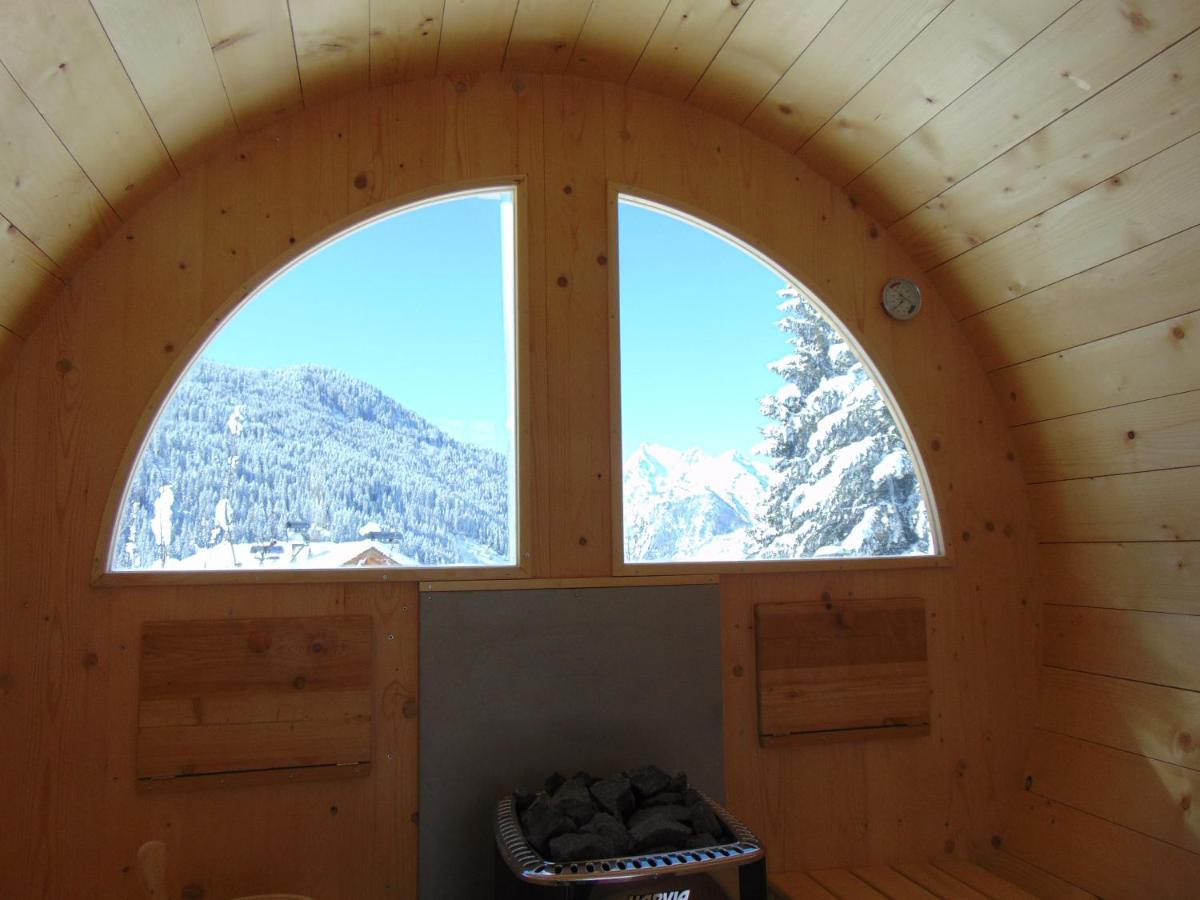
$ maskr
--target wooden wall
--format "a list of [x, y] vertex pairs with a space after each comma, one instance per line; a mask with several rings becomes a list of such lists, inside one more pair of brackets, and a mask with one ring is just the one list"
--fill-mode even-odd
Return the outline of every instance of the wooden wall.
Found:
[[[133, 853], [142, 841], [160, 837], [169, 845], [171, 895], [217, 897], [295, 889], [324, 899], [414, 896], [417, 745], [415, 584], [246, 584], [92, 588], [89, 579], [102, 513], [118, 464], [150, 399], [227, 302], [332, 227], [419, 191], [472, 179], [524, 176], [530, 223], [528, 239], [534, 519], [531, 568], [535, 576], [598, 577], [611, 571], [609, 412], [609, 184], [630, 185], [704, 214], [760, 247], [824, 298], [869, 352], [906, 414], [933, 480], [952, 560], [949, 565], [722, 576], [728, 794], [733, 808], [767, 839], [775, 869], [979, 853], [1000, 832], [1003, 801], [1020, 790], [1033, 714], [1037, 606], [1033, 597], [1033, 535], [1015, 452], [992, 393], [950, 310], [918, 267], [839, 191], [791, 156], [739, 127], [668, 99], [571, 77], [493, 75], [412, 83], [336, 99], [239, 140], [185, 175], [134, 216], [78, 271], [28, 338], [0, 391], [0, 595], [0, 787], [8, 823], [0, 849], [0, 897], [136, 896]], [[374, 769], [363, 779], [144, 795], [133, 791], [137, 633], [146, 619], [335, 614], [374, 616], [376, 681]], [[764, 751], [756, 742], [752, 606], [822, 594], [843, 597], [916, 596], [927, 600], [934, 725], [929, 738]], [[895, 324], [878, 310], [879, 286], [896, 274], [913, 277], [926, 289], [927, 309], [912, 323]], [[1096, 611], [1067, 609], [1042, 627]]]

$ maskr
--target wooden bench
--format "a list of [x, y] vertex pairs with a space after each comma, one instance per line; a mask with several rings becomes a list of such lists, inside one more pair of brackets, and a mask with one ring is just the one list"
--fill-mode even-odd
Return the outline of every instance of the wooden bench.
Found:
[[769, 879], [775, 900], [1035, 900], [1034, 896], [984, 868], [963, 860], [946, 859], [931, 863], [915, 863], [839, 868], [773, 874]]

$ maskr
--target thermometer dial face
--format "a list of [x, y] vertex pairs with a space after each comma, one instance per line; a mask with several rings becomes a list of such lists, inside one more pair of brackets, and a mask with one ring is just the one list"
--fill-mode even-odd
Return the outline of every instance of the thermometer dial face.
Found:
[[883, 288], [881, 299], [883, 307], [889, 315], [898, 320], [907, 320], [913, 318], [921, 308], [921, 294], [917, 285], [906, 279], [898, 278], [890, 281]]

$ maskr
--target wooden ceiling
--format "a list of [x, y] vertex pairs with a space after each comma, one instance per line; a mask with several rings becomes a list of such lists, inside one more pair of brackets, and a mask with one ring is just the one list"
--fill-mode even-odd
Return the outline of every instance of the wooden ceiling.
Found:
[[[730, 118], [805, 159], [873, 214], [930, 272], [975, 339], [987, 368], [1005, 367], [1190, 311], [1196, 305], [1188, 276], [1199, 273], [1200, 180], [1200, 3], [1191, 0], [739, 0], [4, 0], [0, 55], [0, 355], [15, 351], [71, 271], [137, 208], [187, 167], [234, 136], [341, 93], [405, 79], [497, 69], [575, 73], [667, 94]], [[1015, 422], [1062, 414], [1077, 400], [1052, 391], [1014, 401]], [[1168, 286], [1151, 304], [1125, 302], [1148, 276]], [[995, 376], [1016, 391], [1024, 377], [1018, 368]], [[1093, 309], [1083, 322], [1074, 310], [1085, 296]]]

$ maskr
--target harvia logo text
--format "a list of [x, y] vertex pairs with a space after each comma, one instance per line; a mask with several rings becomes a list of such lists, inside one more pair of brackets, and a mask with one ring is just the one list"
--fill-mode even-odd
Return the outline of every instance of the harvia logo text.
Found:
[[639, 894], [632, 894], [628, 896], [627, 900], [690, 900], [691, 890], [689, 889], [682, 890]]

